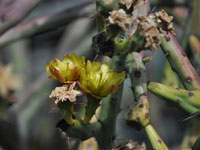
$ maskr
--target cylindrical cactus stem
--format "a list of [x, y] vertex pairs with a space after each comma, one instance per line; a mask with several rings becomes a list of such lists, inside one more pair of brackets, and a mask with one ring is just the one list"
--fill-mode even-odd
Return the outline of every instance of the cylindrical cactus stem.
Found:
[[[171, 34], [169, 34], [169, 41], [168, 41], [165, 39], [164, 38], [161, 42], [162, 51], [163, 50], [172, 68], [177, 74], [181, 80], [185, 88], [189, 90], [193, 90], [200, 89], [200, 79], [198, 75], [195, 70], [186, 56], [186, 55], [181, 47], [174, 36]], [[186, 109], [190, 111], [195, 112], [199, 111], [200, 110], [196, 110], [188, 105], [181, 105]], [[185, 142], [183, 143], [188, 143], [186, 144], [183, 145], [189, 145], [186, 147], [189, 147], [190, 146], [189, 139], [188, 142], [189, 143]], [[193, 130], [192, 128], [188, 128], [188, 130]], [[186, 137], [188, 136], [192, 136], [190, 135], [186, 135]], [[189, 106], [191, 108], [186, 108]], [[198, 99], [197, 101], [199, 101]]]
[[146, 71], [145, 64], [143, 62], [143, 58], [141, 54], [133, 52], [128, 55], [125, 62], [125, 67], [128, 72], [129, 76], [131, 80], [131, 84], [132, 86], [131, 88], [134, 94], [134, 97], [136, 101], [138, 101], [140, 97], [140, 96], [148, 94], [147, 93], [147, 84]]
[[[101, 103], [101, 108], [100, 112], [98, 116], [98, 123], [99, 121], [102, 125], [102, 127], [97, 133], [96, 131], [95, 137], [98, 143], [99, 149], [112, 149], [113, 144], [114, 142], [116, 126], [116, 120], [117, 116], [120, 111], [120, 105], [122, 97], [123, 87], [123, 82], [120, 86], [120, 91], [116, 93], [110, 95], [103, 99]], [[124, 66], [124, 62], [126, 55], [122, 55], [118, 56], [114, 56], [112, 59], [111, 64], [111, 68], [117, 71], [117, 72], [121, 72], [123, 70]]]
[[179, 87], [183, 87], [176, 73], [174, 72], [173, 71], [170, 66], [168, 62], [165, 64], [164, 71], [164, 75], [162, 79], [161, 83], [168, 85], [172, 87], [179, 88]]
[[93, 97], [88, 94], [87, 96], [88, 100], [86, 108], [85, 116], [83, 120], [84, 125], [85, 124], [89, 123], [89, 121], [90, 121], [92, 117], [95, 113], [96, 110], [99, 105], [100, 100]]
[[149, 125], [145, 127], [145, 131], [151, 143], [152, 148], [154, 149], [152, 150], [168, 150], [168, 147], [166, 145], [155, 130], [151, 124], [149, 124]]
[[164, 52], [172, 68], [177, 74], [181, 80], [183, 84], [186, 89], [191, 90], [200, 89], [200, 79], [198, 75], [188, 59], [184, 51], [179, 44], [175, 37], [170, 33], [168, 34], [169, 38], [169, 39], [166, 40], [165, 38], [162, 39], [161, 44], [162, 49]]
[[191, 114], [199, 112], [200, 104], [199, 97], [200, 99], [200, 91], [189, 91], [181, 89], [175, 88], [162, 84], [154, 82], [150, 82], [148, 86], [148, 90], [159, 97], [161, 97], [163, 100], [174, 103], [181, 108], [187, 112]]
[[125, 66], [127, 71], [128, 71], [131, 81], [134, 96], [136, 101], [138, 101], [137, 105], [129, 109], [129, 110], [125, 117], [128, 123], [132, 126], [137, 129], [140, 129], [145, 128], [146, 133], [149, 140], [154, 150], [168, 150], [167, 146], [165, 144], [154, 129], [150, 124], [150, 123], [149, 102], [147, 96], [147, 85], [146, 68], [144, 62], [149, 62], [144, 60], [143, 56], [143, 52], [140, 53], [135, 53], [129, 54], [125, 62]]
[[73, 104], [71, 102], [67, 101], [63, 102], [59, 102], [58, 105], [58, 106], [60, 109], [61, 113], [63, 116], [65, 121], [70, 125], [72, 125], [74, 121], [72, 115]]
[[149, 125], [150, 121], [149, 107], [149, 103], [147, 97], [145, 96], [141, 96], [139, 101], [138, 101], [137, 105], [133, 106], [135, 107], [130, 108], [128, 112], [125, 117], [127, 122], [130, 126], [136, 128], [134, 129], [140, 130], [144, 128], [148, 125]]
[[57, 123], [57, 127], [61, 129], [61, 130], [65, 132], [71, 137], [78, 138], [82, 140], [85, 140], [91, 137], [95, 136], [95, 133], [99, 132], [102, 127], [101, 123], [98, 122], [87, 124], [88, 125], [80, 124], [76, 119], [73, 124], [74, 125], [70, 125], [63, 119]]

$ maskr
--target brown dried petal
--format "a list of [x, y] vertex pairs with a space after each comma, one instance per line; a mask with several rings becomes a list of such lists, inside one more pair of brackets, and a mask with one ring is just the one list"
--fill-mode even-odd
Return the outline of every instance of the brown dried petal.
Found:
[[173, 17], [168, 15], [166, 11], [164, 10], [162, 10], [158, 12], [157, 11], [156, 16], [158, 16], [158, 18], [167, 23], [171, 23], [173, 19]]
[[138, 17], [138, 23], [139, 21], [138, 25], [138, 29], [141, 30], [146, 30], [151, 27], [155, 27], [158, 25], [154, 22], [153, 17], [154, 16], [142, 16]]
[[144, 35], [146, 39], [145, 48], [149, 48], [153, 47], [156, 51], [157, 49], [157, 48], [160, 43], [161, 37], [159, 32], [156, 27], [151, 27], [145, 31]]
[[168, 15], [165, 10], [162, 10], [156, 13], [153, 13], [148, 16], [142, 16], [138, 17], [138, 29], [144, 32], [145, 32], [144, 35], [146, 39], [145, 48], [149, 48], [152, 47], [156, 49], [157, 49], [157, 47], [160, 43], [161, 37], [166, 37], [169, 31], [170, 32], [174, 34], [175, 34], [174, 29], [172, 23], [173, 17], [169, 16]]
[[160, 11], [155, 14], [157, 18], [156, 20], [160, 29], [161, 33], [165, 34], [163, 35], [166, 36], [167, 32], [171, 32], [171, 33], [175, 34], [173, 26], [173, 21], [172, 23], [173, 17], [171, 16], [169, 16], [165, 10], [162, 10]]
[[83, 94], [80, 90], [76, 90], [74, 89], [76, 84], [76, 82], [71, 83], [73, 84], [66, 84], [61, 87], [56, 87], [55, 90], [52, 91], [49, 97], [51, 98], [55, 98], [56, 100], [55, 102], [56, 104], [61, 101], [62, 102], [69, 100], [69, 101], [73, 103], [76, 102], [76, 98], [77, 96], [81, 96]]
[[126, 14], [126, 12], [122, 9], [118, 9], [120, 10], [112, 10], [114, 11], [110, 12], [110, 16], [108, 17], [109, 23], [110, 24], [115, 24], [122, 28], [123, 30], [127, 30], [132, 25], [133, 19], [130, 15]]

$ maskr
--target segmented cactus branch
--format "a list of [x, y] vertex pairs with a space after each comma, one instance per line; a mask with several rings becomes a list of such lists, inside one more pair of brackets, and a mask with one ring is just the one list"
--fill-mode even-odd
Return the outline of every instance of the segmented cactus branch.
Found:
[[149, 125], [145, 127], [145, 131], [152, 145], [153, 149], [154, 150], [168, 150], [168, 147], [166, 145], [155, 130], [152, 125]]
[[200, 100], [199, 102], [200, 96], [200, 92], [199, 90], [193, 91], [189, 91], [177, 88], [175, 88], [162, 84], [154, 82], [150, 82], [148, 86], [148, 90], [152, 92], [154, 94], [169, 102], [173, 102], [174, 103], [181, 108], [190, 114], [198, 113], [199, 112], [200, 104]]
[[147, 86], [146, 69], [144, 64], [143, 61], [142, 55], [139, 53], [131, 53], [126, 57], [125, 67], [128, 72], [129, 76], [131, 80], [131, 84], [132, 86], [131, 88], [134, 94], [134, 97], [135, 101], [138, 101], [142, 95], [147, 95]]
[[[100, 114], [98, 120], [101, 123], [102, 127], [100, 131], [96, 133], [98, 135], [96, 136], [95, 136], [98, 143], [100, 149], [111, 149], [113, 146], [113, 141], [115, 136], [116, 124], [116, 120], [117, 116], [120, 111], [120, 105], [122, 97], [123, 87], [123, 83], [120, 87], [121, 89], [120, 91], [114, 94], [109, 95], [108, 97], [104, 98], [101, 105], [101, 109]], [[114, 56], [112, 59], [111, 67], [115, 70], [119, 72], [120, 72], [123, 70], [124, 62], [126, 55], [123, 55], [119, 56]]]
[[145, 58], [143, 52], [139, 53], [130, 53], [127, 57], [126, 61], [125, 62], [125, 66], [131, 80], [131, 83], [135, 100], [139, 102], [134, 106], [130, 108], [129, 109], [125, 117], [127, 121], [128, 124], [135, 128], [140, 130], [140, 129], [144, 128], [148, 138], [150, 142], [153, 149], [160, 150], [167, 150], [168, 148], [161, 138], [160, 138], [158, 134], [150, 123], [149, 103], [147, 95], [147, 85], [146, 68], [144, 62], [149, 62], [145, 60], [151, 60]]
[[71, 137], [78, 138], [82, 140], [85, 140], [96, 135], [94, 134], [99, 131], [101, 127], [101, 124], [98, 122], [93, 123], [85, 125], [77, 123], [75, 123], [72, 125], [67, 124], [65, 120], [62, 120], [58, 122], [57, 127], [61, 129], [61, 130], [65, 132]]
[[[200, 89], [200, 79], [198, 75], [188, 59], [184, 51], [176, 39], [173, 35], [169, 33], [169, 38], [167, 41], [166, 39], [162, 39], [161, 44], [162, 49], [164, 52], [172, 68], [177, 74], [185, 88], [189, 90], [195, 90]], [[188, 111], [194, 112], [198, 112], [200, 110], [196, 110], [192, 107], [190, 105], [188, 106], [185, 104], [181, 106], [181, 107]], [[185, 137], [188, 139], [190, 139], [191, 138], [187, 138], [188, 136], [192, 137], [193, 135], [189, 133], [192, 133], [193, 128], [191, 126], [187, 129], [192, 131], [187, 131]], [[191, 141], [189, 140], [186, 143], [187, 140], [184, 139], [183, 146], [187, 145], [189, 148], [191, 145]], [[196, 122], [192, 123], [195, 124], [195, 123]], [[199, 101], [198, 99], [197, 101]], [[195, 126], [194, 124], [193, 126]], [[188, 133], [190, 134], [187, 134]]]
[[172, 68], [177, 74], [181, 80], [185, 88], [189, 90], [193, 90], [200, 89], [200, 79], [198, 75], [188, 59], [184, 51], [179, 44], [175, 37], [170, 33], [169, 34], [169, 39], [167, 39], [163, 38], [161, 42], [161, 46]]
[[125, 118], [127, 122], [130, 126], [136, 128], [134, 129], [140, 130], [146, 127], [146, 126], [150, 124], [150, 119], [149, 108], [149, 104], [148, 100], [146, 96], [141, 96], [139, 101], [138, 101], [137, 105], [133, 106], [134, 107], [129, 108], [128, 112], [125, 117]]
[[88, 94], [87, 98], [88, 96], [88, 102], [86, 108], [85, 116], [83, 122], [84, 124], [88, 124], [92, 117], [95, 113], [96, 110], [99, 105], [99, 102], [101, 102], [97, 99], [96, 99]]

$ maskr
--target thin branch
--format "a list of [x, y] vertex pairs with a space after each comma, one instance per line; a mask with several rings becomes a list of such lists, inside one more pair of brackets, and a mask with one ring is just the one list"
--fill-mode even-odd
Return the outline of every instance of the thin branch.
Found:
[[34, 36], [34, 35], [49, 31], [53, 30], [59, 27], [61, 27], [78, 18], [87, 16], [88, 14], [88, 12], [84, 12], [80, 11], [82, 9], [91, 4], [91, 2], [84, 2], [80, 4], [66, 9], [60, 12], [58, 12], [54, 14], [47, 15], [39, 17], [27, 22], [20, 24], [17, 26], [11, 29], [4, 34], [0, 37], [0, 47], [6, 46], [7, 45], [17, 40]]
[[13, 3], [4, 9], [0, 12], [0, 18], [2, 21], [0, 25], [0, 35], [1, 35], [7, 31], [9, 29], [17, 24], [21, 21], [37, 6], [42, 0], [17, 0], [17, 1]]

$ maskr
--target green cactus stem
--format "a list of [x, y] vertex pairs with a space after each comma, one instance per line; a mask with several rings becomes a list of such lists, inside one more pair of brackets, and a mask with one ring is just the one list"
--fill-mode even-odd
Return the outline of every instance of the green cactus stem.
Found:
[[102, 105], [100, 114], [99, 119], [98, 121], [101, 123], [102, 127], [96, 134], [96, 139], [98, 143], [100, 149], [112, 149], [114, 142], [116, 127], [116, 122], [117, 114], [119, 113], [120, 109], [120, 104], [122, 95], [122, 91], [119, 92], [114, 94], [113, 94], [107, 97], [103, 100], [101, 105]]
[[195, 91], [189, 91], [181, 89], [175, 88], [162, 84], [154, 82], [150, 82], [148, 86], [148, 90], [150, 91], [154, 94], [169, 102], [173, 102], [174, 103], [187, 112], [191, 114], [199, 112], [200, 104], [200, 100], [199, 102], [200, 96], [200, 92], [199, 90]]
[[170, 66], [168, 62], [166, 62], [164, 70], [164, 77], [163, 77], [161, 82], [164, 84], [168, 85], [175, 88], [182, 87], [181, 83], [178, 77], [175, 72], [174, 73]]
[[[114, 49], [116, 54], [121, 54], [119, 53], [128, 52], [126, 51], [130, 50], [131, 46], [132, 46], [132, 42], [131, 39], [123, 39], [123, 40], [118, 37], [114, 38]], [[119, 38], [121, 40], [119, 43]]]
[[84, 125], [85, 124], [89, 123], [89, 121], [90, 121], [92, 117], [95, 113], [96, 110], [99, 105], [100, 100], [93, 97], [88, 94], [87, 97], [88, 100], [86, 108], [85, 116], [83, 120]]
[[[102, 128], [97, 132], [95, 137], [98, 143], [100, 149], [112, 149], [113, 145], [113, 141], [115, 136], [116, 124], [116, 120], [117, 116], [120, 111], [120, 105], [122, 97], [123, 87], [123, 83], [120, 87], [120, 91], [116, 93], [110, 95], [103, 99], [101, 104], [101, 108], [98, 120], [102, 126]], [[111, 68], [117, 71], [117, 72], [121, 72], [123, 70], [124, 62], [126, 55], [125, 53], [124, 55], [116, 56], [112, 57]]]
[[125, 117], [126, 120], [129, 125], [132, 126], [138, 130], [140, 130], [144, 128], [148, 125], [149, 125], [150, 121], [149, 107], [149, 103], [147, 97], [145, 96], [141, 96], [141, 98], [138, 102], [137, 105], [129, 109], [129, 110]]
[[198, 75], [188, 59], [184, 51], [179, 44], [176, 39], [173, 35], [169, 33], [169, 39], [167, 40], [164, 38], [162, 39], [161, 44], [162, 49], [164, 52], [173, 70], [175, 71], [182, 82], [185, 88], [189, 90], [193, 90], [200, 89], [200, 79]]
[[78, 138], [82, 140], [85, 140], [90, 138], [91, 137], [96, 136], [95, 133], [99, 132], [102, 126], [100, 123], [101, 122], [97, 122], [89, 124], [86, 125], [75, 122], [74, 124], [70, 125], [63, 119], [64, 120], [62, 120], [57, 123], [57, 127], [61, 129], [61, 130], [65, 132], [71, 137]]
[[59, 102], [58, 105], [58, 106], [60, 109], [61, 113], [65, 120], [69, 125], [72, 125], [74, 120], [73, 119], [72, 114], [73, 104], [71, 102], [67, 101], [63, 102]]
[[143, 61], [142, 53], [137, 53], [133, 52], [128, 55], [125, 62], [125, 67], [129, 74], [130, 80], [131, 78], [131, 83], [132, 87], [131, 88], [134, 94], [134, 98], [137, 102], [140, 98], [140, 96], [145, 95], [147, 95], [147, 88], [146, 69], [144, 64]]
[[160, 137], [155, 130], [152, 125], [149, 125], [145, 127], [145, 131], [151, 143], [153, 150], [168, 150], [168, 148], [161, 138]]
[[131, 80], [131, 83], [134, 96], [135, 100], [138, 101], [137, 105], [132, 107], [128, 110], [128, 112], [125, 117], [129, 124], [130, 124], [137, 129], [139, 129], [144, 128], [148, 138], [154, 150], [166, 150], [168, 149], [164, 142], [163, 141], [159, 136], [155, 130], [150, 124], [149, 102], [148, 100], [147, 93], [147, 85], [146, 68], [144, 62], [148, 62], [149, 61], [144, 61], [145, 56], [143, 51], [139, 53], [132, 53], [127, 56], [125, 63], [125, 67], [128, 73]]
[[[183, 86], [188, 90], [199, 90], [200, 88], [200, 79], [198, 75], [195, 70], [186, 56], [186, 55], [174, 36], [171, 34], [169, 34], [169, 40], [163, 39], [161, 42], [161, 46], [173, 70], [175, 71], [182, 82]], [[192, 128], [190, 125], [189, 128], [188, 128], [184, 139], [183, 146], [190, 147], [191, 147], [190, 141], [188, 137], [192, 137], [193, 129], [194, 131], [193, 126], [195, 126], [195, 122], [194, 120]], [[196, 107], [191, 107], [191, 105], [187, 105], [187, 103], [180, 103], [179, 106], [185, 110], [190, 113], [199, 112], [199, 109], [195, 108]]]

